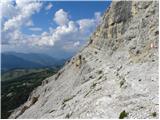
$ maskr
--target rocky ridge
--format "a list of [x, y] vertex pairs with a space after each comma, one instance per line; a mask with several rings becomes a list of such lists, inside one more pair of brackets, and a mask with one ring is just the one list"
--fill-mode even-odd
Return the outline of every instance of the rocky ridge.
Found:
[[44, 80], [43, 84], [33, 91], [26, 103], [18, 108], [11, 114], [10, 118], [144, 118], [158, 118], [158, 110], [159, 106], [158, 101], [158, 38], [159, 34], [158, 25], [158, 1], [140, 2], [132, 1], [119, 1], [117, 2], [112, 2], [111, 5], [103, 15], [102, 22], [97, 28], [97, 29], [89, 39], [89, 43], [76, 55], [69, 61], [65, 65], [57, 74]]

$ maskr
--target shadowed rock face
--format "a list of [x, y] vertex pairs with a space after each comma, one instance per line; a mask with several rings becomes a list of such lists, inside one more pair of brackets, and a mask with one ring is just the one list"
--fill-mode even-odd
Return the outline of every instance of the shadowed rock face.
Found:
[[[158, 25], [158, 2], [154, 1], [146, 2], [123, 2], [112, 2], [111, 6], [104, 14], [102, 22], [100, 25], [90, 38], [90, 42], [75, 56], [54, 76], [47, 79], [47, 83], [40, 86], [35, 90], [33, 92], [27, 102], [13, 112], [10, 118], [145, 118], [158, 118], [158, 38], [159, 34]], [[38, 97], [37, 101], [32, 106], [31, 103], [33, 98]], [[25, 110], [23, 110], [24, 106], [30, 106]]]
[[131, 12], [132, 6], [132, 2], [126, 2], [122, 1], [120, 2], [114, 4], [116, 5], [113, 5], [113, 23], [115, 23], [126, 22], [132, 15], [132, 10]]

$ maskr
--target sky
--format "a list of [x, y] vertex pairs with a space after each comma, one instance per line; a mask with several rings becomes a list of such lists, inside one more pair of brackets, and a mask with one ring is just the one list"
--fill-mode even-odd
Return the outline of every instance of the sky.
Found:
[[109, 1], [50, 1], [26, 0], [5, 0], [0, 2], [1, 8], [1, 13], [0, 17], [1, 21], [1, 51], [4, 52], [12, 51], [13, 52], [36, 53], [44, 53], [54, 57], [63, 58], [70, 56], [74, 54], [86, 43], [90, 35], [96, 30], [96, 26], [100, 24], [102, 16], [111, 2]]

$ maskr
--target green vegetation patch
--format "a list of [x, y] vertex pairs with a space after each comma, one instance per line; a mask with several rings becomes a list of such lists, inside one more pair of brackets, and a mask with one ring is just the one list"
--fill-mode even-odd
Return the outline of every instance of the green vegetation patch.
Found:
[[119, 119], [123, 119], [128, 116], [129, 112], [128, 114], [125, 110], [121, 112], [119, 116]]
[[153, 117], [156, 117], [157, 115], [156, 111], [155, 113], [154, 111], [152, 114]]
[[[34, 89], [40, 85], [41, 85], [42, 81], [46, 78], [51, 76], [57, 72], [57, 70], [50, 68], [44, 68], [42, 69], [33, 69], [23, 70], [25, 69], [19, 70], [21, 69], [6, 72], [5, 74], [2, 74], [1, 91], [2, 91], [1, 94], [2, 99], [1, 100], [1, 118], [6, 119], [4, 118], [8, 118], [12, 111], [16, 108], [23, 104], [25, 102], [26, 102], [30, 94]], [[34, 102], [37, 100], [35, 99], [33, 102]]]

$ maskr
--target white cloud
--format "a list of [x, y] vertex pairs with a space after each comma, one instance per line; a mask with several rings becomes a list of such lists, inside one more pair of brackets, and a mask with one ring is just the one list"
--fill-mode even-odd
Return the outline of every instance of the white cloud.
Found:
[[91, 29], [92, 31], [95, 26], [96, 26], [95, 23], [94, 19], [80, 19], [82, 20], [78, 20], [77, 23], [79, 24], [79, 28], [82, 33], [86, 33], [87, 34], [91, 32]]
[[[4, 17], [6, 19], [6, 18], [8, 19], [14, 16], [14, 15], [16, 15], [16, 8], [14, 7], [13, 2], [12, 0], [1, 0], [0, 5], [1, 6], [1, 14], [2, 14], [2, 16], [0, 16], [2, 20], [3, 18]], [[4, 16], [2, 17], [2, 16]]]
[[93, 31], [98, 24], [99, 24], [101, 20], [101, 16], [100, 12], [95, 12], [94, 14], [94, 18], [90, 19], [82, 19], [77, 21], [77, 22], [79, 25], [80, 31], [83, 33], [88, 34], [92, 32], [93, 32]]
[[32, 20], [29, 20], [26, 24], [26, 26], [30, 26], [28, 27], [33, 26], [34, 26], [34, 24]]
[[31, 38], [28, 40], [28, 44], [30, 44], [40, 46], [52, 46], [56, 43], [54, 42], [61, 41], [65, 42], [68, 41], [73, 41], [76, 37], [76, 33], [77, 35], [78, 30], [74, 22], [72, 21], [71, 21], [67, 24], [69, 25], [59, 26], [55, 29], [51, 29], [49, 33], [45, 32], [44, 32], [39, 36], [35, 36]]
[[[23, 25], [28, 26], [32, 26], [33, 24], [33, 23], [30, 19], [33, 14], [39, 11], [42, 5], [42, 3], [31, 0], [17, 0], [13, 2], [13, 0], [11, 1], [5, 0], [9, 2], [2, 2], [1, 5], [5, 7], [2, 7], [2, 39], [2, 43], [10, 43], [9, 41], [13, 41], [11, 43], [18, 43], [24, 40], [20, 38], [23, 36], [23, 33], [21, 33], [21, 28]], [[16, 34], [20, 34], [19, 37], [20, 36], [19, 38], [17, 37], [18, 35]], [[14, 36], [16, 37], [11, 37]]]
[[54, 18], [53, 20], [59, 25], [65, 25], [69, 22], [68, 13], [66, 12], [62, 9], [59, 10], [55, 13]]
[[41, 3], [34, 2], [23, 0], [17, 0], [16, 3], [17, 7], [16, 5], [17, 12], [18, 14], [5, 22], [4, 25], [4, 29], [2, 30], [6, 31], [10, 29], [16, 29], [20, 27], [28, 21], [32, 14], [34, 14], [37, 10], [38, 12], [41, 6]]
[[34, 46], [54, 46], [54, 41], [52, 39], [51, 35], [48, 34], [50, 33], [44, 32], [42, 34], [38, 36], [39, 35], [34, 35], [27, 37], [27, 38], [26, 42], [25, 40], [26, 44]]
[[42, 28], [36, 27], [32, 27], [30, 28], [29, 29], [29, 30], [34, 31], [42, 31]]
[[52, 3], [49, 3], [45, 8], [45, 10], [49, 10], [53, 7]]
[[[77, 32], [77, 28], [74, 22], [72, 21], [70, 21], [67, 25], [59, 26], [53, 31], [52, 35], [53, 41], [62, 40], [66, 39], [65, 40], [71, 39], [72, 36]], [[68, 37], [69, 36], [71, 37]]]
[[[97, 12], [95, 13], [93, 18], [89, 19], [82, 19], [75, 21], [73, 21], [69, 20], [68, 15], [68, 13], [61, 9], [56, 12], [57, 14], [62, 13], [59, 11], [63, 11], [66, 15], [65, 17], [67, 20], [67, 22], [61, 22], [62, 24], [59, 23], [59, 26], [57, 28], [50, 31], [51, 40], [55, 43], [56, 42], [62, 42], [63, 44], [63, 49], [67, 50], [72, 49], [76, 47], [80, 47], [80, 43], [81, 44], [85, 43], [85, 41], [91, 34], [95, 29], [97, 25], [100, 20], [101, 17], [99, 12]], [[81, 41], [83, 42], [80, 42]]]
[[70, 20], [69, 18], [69, 14], [65, 11], [62, 9], [58, 10], [54, 15], [54, 16], [53, 20], [57, 23], [57, 27], [55, 28], [50, 27], [48, 32], [43, 32], [42, 34], [38, 35], [26, 35], [20, 32], [22, 31], [20, 30], [23, 25], [28, 26], [30, 26], [29, 30], [36, 31], [42, 31], [42, 29], [35, 26], [36, 27], [30, 27], [34, 25], [31, 19], [30, 19], [33, 14], [39, 11], [42, 5], [40, 2], [29, 1], [21, 2], [21, 0], [17, 0], [16, 2], [17, 6], [13, 6], [16, 7], [11, 9], [16, 9], [16, 13], [12, 13], [10, 9], [10, 12], [9, 19], [6, 20], [3, 25], [2, 32], [2, 39], [6, 41], [2, 41], [2, 43], [13, 44], [23, 44], [31, 46], [54, 46], [57, 42], [57, 44], [61, 45], [62, 49], [67, 50], [71, 50], [79, 48], [81, 44], [85, 43], [85, 41], [94, 30], [97, 25], [100, 21], [101, 17], [100, 13], [98, 12], [95, 13], [93, 18], [87, 19], [82, 19], [75, 21]]

